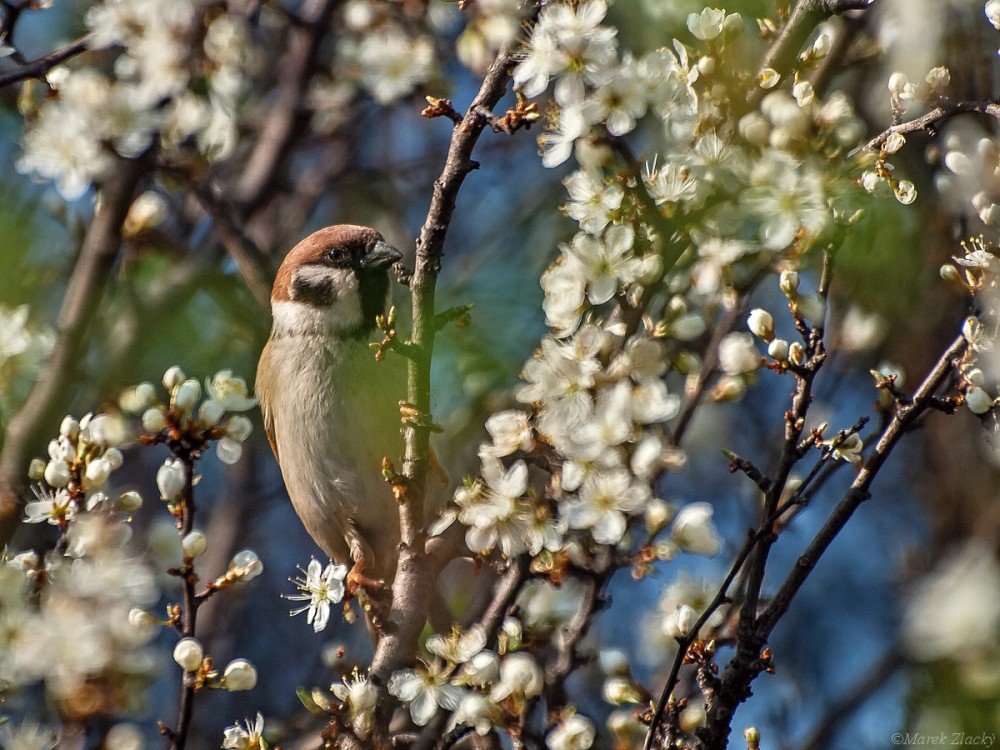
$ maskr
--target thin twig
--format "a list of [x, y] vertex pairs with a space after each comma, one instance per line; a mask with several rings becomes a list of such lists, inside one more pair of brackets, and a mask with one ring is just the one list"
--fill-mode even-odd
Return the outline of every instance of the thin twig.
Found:
[[44, 77], [52, 68], [69, 59], [87, 50], [93, 35], [87, 34], [70, 43], [34, 60], [23, 65], [17, 69], [0, 75], [0, 88], [29, 79]]
[[996, 120], [1000, 120], [1000, 103], [988, 101], [964, 101], [962, 102], [943, 102], [930, 111], [916, 118], [892, 126], [873, 138], [854, 153], [865, 151], [873, 151], [881, 147], [891, 135], [896, 134], [906, 135], [914, 132], [925, 131], [933, 132], [940, 123], [957, 115], [969, 113], [979, 113], [988, 115]]

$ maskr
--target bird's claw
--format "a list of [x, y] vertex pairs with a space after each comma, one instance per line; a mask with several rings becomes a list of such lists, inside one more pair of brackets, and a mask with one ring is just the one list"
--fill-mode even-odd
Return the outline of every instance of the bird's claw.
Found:
[[356, 598], [362, 589], [372, 592], [381, 591], [385, 589], [386, 585], [384, 580], [370, 578], [364, 575], [365, 562], [363, 559], [357, 561], [347, 574], [345, 583], [345, 587], [348, 595], [353, 598]]

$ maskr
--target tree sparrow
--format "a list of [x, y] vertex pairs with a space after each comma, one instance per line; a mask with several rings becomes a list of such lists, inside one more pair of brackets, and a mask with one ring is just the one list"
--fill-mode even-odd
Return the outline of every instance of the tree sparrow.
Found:
[[300, 242], [289, 252], [278, 270], [271, 297], [273, 326], [259, 362], [256, 383], [265, 429], [279, 463], [292, 504], [312, 538], [336, 563], [354, 563], [355, 580], [371, 585], [360, 572], [388, 582], [394, 577], [399, 539], [398, 507], [380, 470], [383, 457], [398, 459], [402, 454], [401, 423], [398, 402], [405, 392], [405, 367], [402, 359], [390, 356], [377, 363], [369, 346], [377, 315], [387, 312], [390, 286], [388, 268], [402, 257], [375, 229], [351, 225], [337, 225], [321, 229]]

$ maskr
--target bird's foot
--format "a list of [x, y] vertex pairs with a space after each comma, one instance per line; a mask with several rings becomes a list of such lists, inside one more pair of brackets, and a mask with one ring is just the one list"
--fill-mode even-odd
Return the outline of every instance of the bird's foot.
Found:
[[366, 564], [365, 559], [359, 559], [349, 571], [346, 577], [345, 585], [347, 592], [350, 597], [356, 597], [362, 589], [372, 592], [377, 592], [385, 589], [386, 585], [384, 580], [370, 578], [364, 575], [364, 571]]

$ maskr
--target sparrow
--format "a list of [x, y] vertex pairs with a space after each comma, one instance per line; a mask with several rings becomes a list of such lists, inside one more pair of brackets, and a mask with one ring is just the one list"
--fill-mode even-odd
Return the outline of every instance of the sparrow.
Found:
[[261, 355], [256, 380], [265, 430], [279, 464], [291, 502], [307, 531], [332, 561], [353, 566], [348, 579], [366, 587], [380, 587], [394, 578], [400, 532], [397, 503], [381, 472], [382, 458], [398, 459], [403, 452], [399, 403], [406, 390], [404, 359], [390, 356], [378, 363], [369, 344], [376, 329], [376, 316], [386, 313], [390, 296], [389, 268], [403, 256], [373, 228], [337, 224], [320, 230], [303, 239], [287, 254], [276, 275], [271, 296], [272, 330]]

